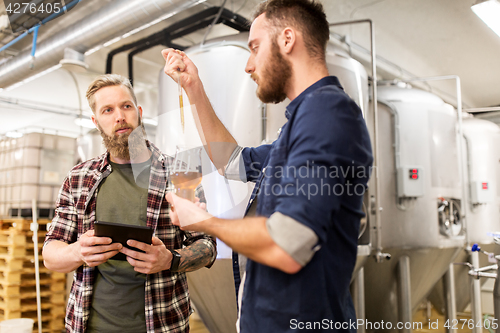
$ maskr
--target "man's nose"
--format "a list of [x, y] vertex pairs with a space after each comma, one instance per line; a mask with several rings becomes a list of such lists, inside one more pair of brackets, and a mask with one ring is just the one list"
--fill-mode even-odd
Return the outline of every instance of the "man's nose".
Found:
[[117, 110], [115, 114], [115, 120], [117, 123], [122, 122], [125, 120], [125, 115], [124, 111], [119, 108], [117, 108]]
[[253, 62], [250, 57], [247, 62], [245, 69], [245, 72], [249, 74], [252, 74], [254, 72], [255, 68], [253, 64]]

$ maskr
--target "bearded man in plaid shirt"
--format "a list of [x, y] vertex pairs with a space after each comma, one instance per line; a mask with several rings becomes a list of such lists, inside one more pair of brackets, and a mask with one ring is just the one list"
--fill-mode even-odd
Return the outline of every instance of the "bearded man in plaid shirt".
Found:
[[[171, 223], [169, 216], [169, 203], [165, 200], [168, 180], [167, 166], [170, 160], [151, 143], [145, 139], [142, 121], [142, 108], [138, 105], [133, 89], [128, 79], [118, 75], [101, 75], [91, 84], [87, 92], [87, 99], [93, 112], [92, 119], [102, 136], [108, 152], [76, 166], [70, 171], [63, 184], [57, 201], [56, 215], [47, 234], [43, 251], [44, 264], [48, 269], [66, 273], [76, 270], [66, 312], [66, 332], [147, 333], [160, 332], [189, 333], [189, 317], [191, 309], [185, 272], [212, 266], [216, 256], [216, 244], [214, 239], [201, 233], [182, 231]], [[94, 236], [93, 226], [95, 221], [103, 221], [153, 227], [154, 233], [151, 245], [129, 239], [127, 245], [140, 249], [143, 253], [126, 248], [119, 243], [111, 243], [111, 238]], [[127, 256], [125, 261], [112, 258], [120, 252]]]

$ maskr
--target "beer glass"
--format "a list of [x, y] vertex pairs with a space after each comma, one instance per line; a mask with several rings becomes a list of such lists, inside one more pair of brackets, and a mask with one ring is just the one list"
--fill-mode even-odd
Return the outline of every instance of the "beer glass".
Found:
[[175, 157], [170, 166], [170, 179], [174, 187], [176, 195], [194, 202], [195, 200], [195, 190], [200, 185], [202, 178], [202, 170], [201, 155], [202, 147], [188, 148], [177, 146]]

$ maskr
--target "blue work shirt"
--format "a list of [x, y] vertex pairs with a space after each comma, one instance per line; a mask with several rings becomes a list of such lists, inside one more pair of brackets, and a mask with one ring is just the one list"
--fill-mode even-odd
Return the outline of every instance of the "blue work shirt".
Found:
[[257, 182], [248, 207], [257, 196], [257, 216], [269, 217], [277, 211], [312, 229], [318, 237], [317, 251], [309, 262], [297, 274], [287, 274], [277, 269], [248, 260], [241, 312], [240, 325], [242, 333], [293, 332], [300, 328], [314, 327], [314, 332], [342, 330], [355, 331], [355, 312], [349, 290], [350, 281], [356, 260], [360, 219], [364, 216], [362, 203], [373, 161], [369, 134], [361, 111], [354, 101], [344, 92], [337, 78], [331, 76], [323, 78], [309, 87], [291, 102], [286, 109], [287, 123], [283, 126], [279, 137], [273, 144], [243, 149], [242, 154], [247, 180]]

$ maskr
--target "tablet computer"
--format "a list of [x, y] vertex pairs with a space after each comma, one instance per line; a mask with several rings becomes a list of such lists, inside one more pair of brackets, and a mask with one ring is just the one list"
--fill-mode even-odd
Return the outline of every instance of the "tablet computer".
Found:
[[[111, 238], [113, 243], [121, 243], [123, 246], [138, 252], [145, 252], [138, 249], [127, 245], [127, 240], [132, 239], [148, 244], [152, 244], [153, 228], [145, 226], [141, 226], [107, 222], [101, 221], [94, 221], [95, 236], [102, 237], [107, 237]], [[126, 260], [126, 256], [122, 253], [119, 253], [110, 259], [115, 260]]]

